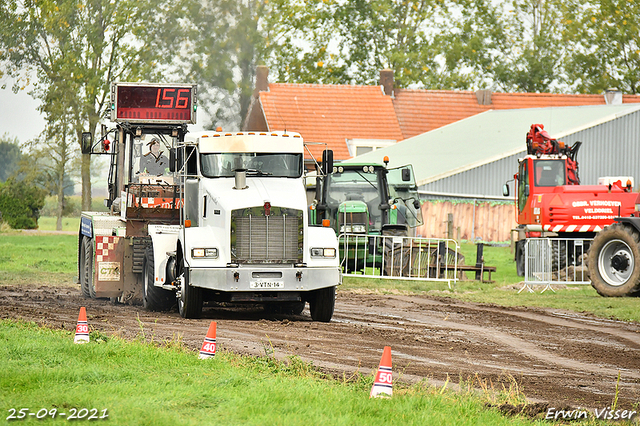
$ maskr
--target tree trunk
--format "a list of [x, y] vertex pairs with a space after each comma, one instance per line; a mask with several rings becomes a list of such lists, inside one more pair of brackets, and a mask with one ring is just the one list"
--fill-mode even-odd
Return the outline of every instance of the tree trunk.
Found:
[[91, 158], [90, 154], [83, 154], [82, 157], [81, 175], [82, 179], [82, 211], [91, 211]]
[[56, 225], [56, 230], [61, 232], [62, 228], [62, 220], [64, 208], [64, 173], [62, 176], [58, 176], [59, 182], [57, 193], [57, 203], [56, 214], [57, 218]]

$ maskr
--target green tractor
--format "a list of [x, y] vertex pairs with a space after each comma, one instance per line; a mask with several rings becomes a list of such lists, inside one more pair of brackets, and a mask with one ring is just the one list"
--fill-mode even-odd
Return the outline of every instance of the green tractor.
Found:
[[344, 270], [364, 272], [364, 268], [373, 265], [381, 265], [385, 250], [384, 244], [388, 239], [374, 237], [389, 236], [409, 237], [411, 229], [422, 224], [421, 206], [411, 165], [388, 169], [386, 160], [385, 165], [368, 163], [340, 163], [332, 166], [331, 162], [323, 161], [324, 169], [333, 171], [323, 175], [319, 172], [316, 182], [315, 201], [311, 208], [310, 221], [315, 224], [321, 224], [326, 219], [339, 237], [340, 256]]

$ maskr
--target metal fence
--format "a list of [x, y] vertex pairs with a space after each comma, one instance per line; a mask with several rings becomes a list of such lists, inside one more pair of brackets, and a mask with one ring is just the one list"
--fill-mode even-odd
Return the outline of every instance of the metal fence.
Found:
[[464, 258], [460, 253], [458, 242], [451, 239], [437, 239], [397, 236], [368, 235], [348, 233], [339, 234], [339, 249], [343, 275], [352, 276], [384, 278], [396, 278], [447, 282], [450, 288], [452, 283], [456, 283], [462, 273], [458, 269], [459, 261]]
[[592, 239], [537, 238], [528, 238], [525, 243], [524, 253], [525, 263], [525, 286], [519, 291], [527, 290], [532, 292], [531, 285], [546, 285], [542, 292], [548, 289], [553, 290], [552, 285], [563, 284], [590, 284], [587, 266], [587, 252]]

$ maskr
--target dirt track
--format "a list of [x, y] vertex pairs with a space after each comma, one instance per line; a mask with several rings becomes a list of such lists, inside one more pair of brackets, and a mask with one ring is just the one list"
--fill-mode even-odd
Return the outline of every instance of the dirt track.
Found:
[[69, 330], [74, 330], [80, 306], [87, 306], [90, 327], [125, 337], [140, 335], [142, 325], [145, 335], [158, 341], [179, 338], [190, 348], [199, 349], [211, 319], [218, 322], [218, 348], [245, 354], [263, 355], [273, 347], [276, 356], [297, 355], [332, 373], [351, 375], [355, 370], [366, 374], [376, 368], [385, 345], [392, 346], [394, 380], [412, 381], [427, 378], [433, 383], [441, 383], [449, 376], [452, 382], [477, 377], [491, 382], [496, 389], [514, 379], [528, 398], [547, 402], [556, 407], [563, 405], [601, 409], [611, 405], [620, 371], [618, 407], [635, 409], [640, 399], [640, 324], [607, 320], [551, 309], [504, 308], [497, 306], [466, 303], [436, 297], [363, 295], [339, 292], [333, 321], [329, 323], [311, 322], [307, 308], [301, 316], [268, 315], [260, 308], [206, 308], [201, 320], [183, 320], [177, 312], [157, 313], [144, 311], [141, 307], [116, 305], [106, 300], [89, 300], [82, 297], [78, 288], [3, 286], [0, 290], [1, 318], [18, 318]]

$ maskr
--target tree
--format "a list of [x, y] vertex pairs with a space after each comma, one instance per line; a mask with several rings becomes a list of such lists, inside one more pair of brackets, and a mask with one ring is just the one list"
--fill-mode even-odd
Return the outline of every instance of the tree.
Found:
[[562, 90], [562, 61], [567, 51], [562, 35], [563, 13], [562, 1], [556, 0], [509, 0], [498, 3], [488, 0], [470, 0], [464, 2], [461, 17], [456, 22], [451, 33], [447, 37], [447, 51], [470, 69], [474, 80], [473, 86], [479, 88], [497, 88], [506, 92], [546, 92]]
[[42, 190], [24, 181], [20, 181], [10, 177], [5, 183], [0, 184], [0, 216], [1, 220], [7, 223], [14, 229], [32, 229], [37, 228], [37, 221], [39, 217], [39, 211], [44, 205], [45, 191]]
[[393, 69], [396, 83], [399, 87], [415, 86], [433, 88], [465, 88], [469, 82], [460, 72], [458, 63], [448, 60], [442, 49], [444, 40], [442, 36], [450, 19], [451, 2], [436, 0], [380, 0], [320, 1], [290, 2], [286, 0], [277, 0], [272, 3], [272, 11], [265, 19], [265, 34], [266, 42], [263, 52], [263, 58], [278, 81], [309, 83], [378, 84], [380, 70], [386, 68]]
[[640, 5], [637, 1], [615, 0], [592, 0], [587, 2], [574, 0], [566, 3], [565, 37], [573, 54], [567, 58], [565, 67], [567, 84], [574, 90], [581, 93], [600, 93], [610, 88], [616, 88], [626, 93], [640, 94]]
[[[172, 62], [175, 56], [173, 46], [180, 42], [181, 27], [177, 18], [183, 16], [186, 1], [156, 0], [141, 2], [134, 0], [6, 0], [0, 10], [0, 65], [5, 73], [16, 78], [15, 90], [28, 83], [27, 79], [35, 72], [38, 80], [31, 94], [43, 102], [43, 109], [55, 114], [73, 114], [66, 117], [49, 117], [56, 123], [65, 122], [74, 129], [77, 142], [83, 130], [94, 132], [110, 102], [110, 82], [115, 81], [136, 81], [143, 78], [159, 82], [164, 77], [162, 64]], [[83, 193], [82, 208], [89, 209], [91, 204], [91, 162], [89, 154], [82, 159], [81, 173]], [[50, 106], [46, 102], [55, 102], [61, 98], [50, 94], [53, 90], [68, 97], [67, 108]]]
[[6, 133], [0, 137], [0, 182], [4, 182], [18, 170], [18, 164], [22, 156], [17, 138], [12, 138]]
[[239, 129], [250, 103], [258, 57], [258, 48], [263, 41], [258, 27], [261, 17], [268, 14], [268, 2], [257, 0], [208, 0], [192, 3], [185, 18], [183, 38], [186, 42], [181, 46], [179, 67], [175, 70], [177, 75], [199, 84], [199, 105], [210, 113], [213, 120], [204, 127], [214, 128], [220, 126], [229, 129]]

